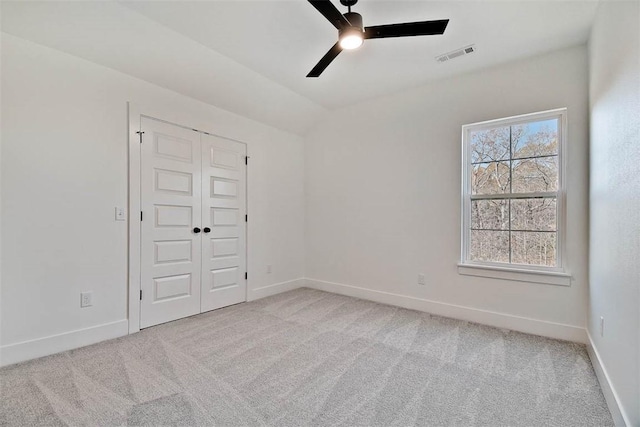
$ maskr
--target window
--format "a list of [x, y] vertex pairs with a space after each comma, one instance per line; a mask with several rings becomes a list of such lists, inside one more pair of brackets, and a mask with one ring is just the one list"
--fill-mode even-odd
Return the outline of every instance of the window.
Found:
[[474, 266], [545, 272], [562, 272], [564, 196], [563, 175], [563, 143], [565, 135], [566, 109], [561, 109], [463, 126], [463, 197], [462, 266]]

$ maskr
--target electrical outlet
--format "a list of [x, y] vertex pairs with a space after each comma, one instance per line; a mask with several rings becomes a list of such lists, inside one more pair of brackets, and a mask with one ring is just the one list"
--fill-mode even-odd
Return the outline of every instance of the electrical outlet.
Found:
[[418, 284], [421, 285], [425, 285], [425, 275], [423, 274], [418, 274]]
[[120, 207], [116, 207], [115, 210], [115, 217], [116, 221], [125, 221], [126, 219], [126, 213], [124, 208]]
[[270, 264], [268, 265], [267, 266], [266, 271], [268, 274], [272, 273], [272, 265]]
[[88, 307], [92, 306], [92, 292], [88, 291], [90, 292], [82, 292], [81, 295], [81, 307]]
[[601, 337], [604, 337], [604, 321], [605, 321], [603, 316], [601, 316], [600, 319], [600, 333]]

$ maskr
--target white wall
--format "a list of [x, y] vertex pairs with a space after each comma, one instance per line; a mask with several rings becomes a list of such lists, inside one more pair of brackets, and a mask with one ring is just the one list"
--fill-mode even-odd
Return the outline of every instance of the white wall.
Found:
[[[640, 2], [603, 1], [599, 7], [590, 40], [590, 99], [591, 119], [590, 168], [591, 172], [590, 195], [590, 292], [588, 329], [601, 363], [608, 375], [611, 387], [617, 396], [622, 414], [629, 426], [640, 426], [640, 158]], [[600, 333], [600, 316], [605, 318], [604, 337]]]
[[[306, 137], [306, 275], [315, 287], [398, 303], [435, 312], [548, 335], [581, 340], [585, 339], [587, 288], [587, 189], [588, 138], [587, 51], [584, 45], [470, 74], [441, 81], [409, 91], [348, 107], [334, 113]], [[568, 266], [574, 278], [570, 287], [463, 276], [456, 271], [460, 255], [461, 128], [464, 124], [550, 109], [568, 106]], [[416, 285], [418, 273], [426, 273], [427, 286]], [[411, 297], [402, 299], [388, 293]]]
[[[5, 365], [24, 353], [15, 344], [106, 324], [126, 324], [127, 312], [127, 223], [114, 221], [114, 206], [127, 206], [128, 101], [157, 110], [177, 111], [175, 116], [221, 135], [247, 142], [250, 159], [248, 186], [249, 230], [249, 277], [250, 297], [263, 295], [265, 286], [301, 278], [304, 274], [304, 231], [303, 144], [300, 137], [280, 131], [81, 59], [3, 33], [2, 40], [2, 138], [1, 191], [3, 202], [1, 214], [2, 237], [1, 342]], [[80, 291], [93, 290], [94, 306], [80, 309]], [[51, 339], [23, 345], [35, 351], [43, 347], [59, 349]], [[266, 275], [266, 264], [273, 264], [273, 274]]]
[[[2, 184], [2, 161], [1, 157], [2, 147], [2, 134], [1, 130], [2, 124], [2, 110], [1, 106], [2, 92], [2, 68], [3, 70], [2, 61], [3, 63], [1, 52], [0, 53], [0, 217], [1, 219], [2, 203], [2, 190], [1, 192]], [[2, 223], [0, 218], [0, 310], [2, 305], [2, 273], [1, 275], [2, 267], [2, 232], [1, 234], [2, 227]], [[0, 311], [0, 346], [1, 346], [2, 316]], [[0, 47], [1, 49], [3, 38], [3, 34], [0, 30]], [[2, 18], [2, 9], [0, 6], [0, 23]], [[0, 358], [2, 357], [0, 353]], [[0, 363], [1, 365], [1, 358]]]

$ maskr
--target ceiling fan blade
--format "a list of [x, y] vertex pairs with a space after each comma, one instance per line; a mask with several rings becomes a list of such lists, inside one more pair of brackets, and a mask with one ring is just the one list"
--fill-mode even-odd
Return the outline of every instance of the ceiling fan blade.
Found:
[[396, 37], [418, 36], [427, 35], [436, 35], [443, 34], [449, 21], [450, 20], [446, 19], [444, 20], [440, 20], [405, 23], [384, 25], [365, 27], [365, 39], [387, 38]]
[[308, 0], [317, 10], [339, 30], [346, 26], [352, 26], [349, 22], [337, 8], [328, 0]]
[[309, 73], [306, 77], [319, 77], [326, 68], [338, 55], [342, 50], [338, 41], [322, 58], [316, 65]]

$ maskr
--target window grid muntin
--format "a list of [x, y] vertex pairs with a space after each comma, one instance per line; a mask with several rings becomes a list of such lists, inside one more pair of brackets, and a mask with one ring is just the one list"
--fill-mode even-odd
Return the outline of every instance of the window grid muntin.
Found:
[[[557, 230], [536, 230], [518, 229], [514, 229], [510, 231], [517, 232], [522, 232], [541, 233], [557, 233]], [[501, 229], [481, 228], [483, 229], [477, 228], [470, 228], [471, 231], [480, 231], [507, 232], [510, 230], [506, 229]]]
[[537, 193], [533, 193], [505, 193], [483, 194], [470, 195], [471, 201], [478, 200], [482, 200], [519, 199], [531, 199], [554, 198], [558, 197], [556, 192], [543, 192]]
[[[558, 157], [558, 154], [552, 154], [550, 155], [531, 156], [525, 157], [515, 157], [511, 159], [513, 160], [526, 160], [542, 158], [554, 157]], [[501, 160], [495, 160], [476, 162], [471, 162], [471, 166], [472, 165], [494, 163], [508, 162], [508, 159], [503, 159]]]
[[[513, 144], [512, 131], [512, 127], [510, 124], [509, 129], [509, 194], [513, 194]], [[511, 199], [508, 199], [508, 239], [509, 245], [508, 250], [509, 258], [509, 264], [512, 264], [512, 231], [511, 204]]]

